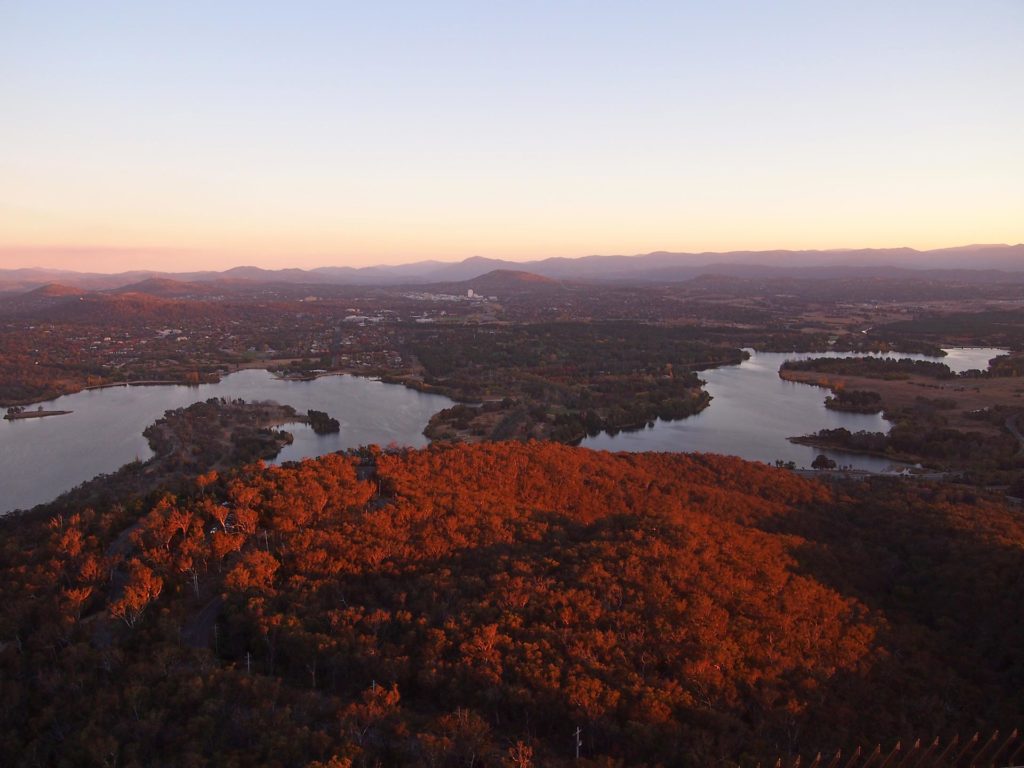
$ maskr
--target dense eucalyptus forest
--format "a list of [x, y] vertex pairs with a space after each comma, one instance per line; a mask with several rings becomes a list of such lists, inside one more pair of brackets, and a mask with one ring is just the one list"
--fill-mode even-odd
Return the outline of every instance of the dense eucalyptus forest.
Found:
[[881, 479], [829, 486], [761, 465], [711, 455], [610, 454], [534, 441], [332, 456], [293, 465], [206, 472], [169, 492], [89, 508], [70, 497], [0, 523], [0, 758], [5, 765], [525, 766], [558, 765], [753, 766], [759, 761], [899, 738], [1008, 726], [1022, 718], [1024, 523], [1017, 508], [974, 491]]

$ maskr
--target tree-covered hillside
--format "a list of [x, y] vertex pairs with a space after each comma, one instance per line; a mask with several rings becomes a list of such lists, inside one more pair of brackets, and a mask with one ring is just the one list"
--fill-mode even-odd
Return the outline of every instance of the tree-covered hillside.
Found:
[[[96, 509], [76, 509], [71, 501], [0, 523], [0, 762], [5, 765], [360, 766], [753, 765], [783, 755], [899, 738], [1016, 725], [1023, 711], [1024, 525], [1016, 509], [948, 487], [874, 481], [836, 489], [741, 460], [699, 455], [615, 455], [556, 445], [506, 443], [347, 457], [330, 456], [296, 465], [200, 476], [185, 493]], [[577, 727], [582, 759], [575, 763]]]

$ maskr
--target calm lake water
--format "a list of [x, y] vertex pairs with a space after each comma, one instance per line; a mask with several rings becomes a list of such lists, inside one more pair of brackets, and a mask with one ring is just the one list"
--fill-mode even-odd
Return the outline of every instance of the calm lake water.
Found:
[[[879, 415], [850, 414], [826, 409], [823, 402], [829, 393], [822, 388], [781, 380], [777, 374], [783, 361], [825, 357], [864, 356], [847, 353], [753, 353], [742, 364], [699, 372], [713, 398], [709, 408], [694, 417], [677, 421], [657, 421], [652, 428], [612, 435], [606, 433], [584, 440], [581, 445], [589, 448], [613, 451], [707, 452], [734, 455], [750, 460], [772, 463], [777, 460], [792, 461], [799, 467], [809, 467], [818, 453], [824, 453], [841, 465], [876, 472], [892, 469], [892, 462], [880, 458], [820, 449], [791, 443], [786, 438], [841, 427], [851, 430], [887, 432], [891, 425]], [[907, 354], [893, 354], [884, 356], [942, 362], [958, 373], [971, 369], [986, 370], [990, 359], [1007, 351], [993, 348], [957, 348], [945, 350], [948, 356], [939, 358]]]
[[276, 462], [302, 459], [366, 444], [422, 446], [428, 442], [422, 431], [433, 414], [454, 404], [449, 398], [419, 392], [400, 386], [352, 376], [327, 376], [308, 382], [279, 380], [264, 370], [247, 370], [225, 376], [220, 383], [188, 387], [179, 385], [116, 387], [82, 392], [42, 403], [44, 409], [74, 411], [67, 415], [12, 421], [0, 420], [0, 513], [43, 503], [101, 473], [109, 473], [136, 459], [146, 460], [153, 455], [141, 432], [167, 411], [214, 397], [241, 398], [247, 401], [270, 400], [293, 406], [301, 413], [311, 408], [325, 411], [341, 422], [341, 433], [318, 436], [305, 424], [292, 424], [282, 428], [294, 434], [295, 441], [281, 451]]
[[[189, 387], [176, 385], [109, 388], [78, 393], [42, 403], [44, 409], [73, 410], [69, 415], [14, 421], [0, 420], [0, 513], [45, 502], [98, 474], [113, 472], [126, 463], [153, 455], [141, 431], [169, 410], [215, 397], [269, 400], [294, 406], [301, 414], [311, 408], [326, 411], [341, 422], [340, 434], [317, 436], [307, 425], [293, 424], [285, 427], [296, 439], [280, 453], [275, 462], [296, 460], [372, 443], [423, 446], [428, 442], [421, 432], [434, 413], [453, 404], [448, 398], [353, 376], [326, 376], [310, 382], [283, 381], [260, 369], [226, 375], [220, 383]], [[701, 372], [714, 399], [710, 407], [696, 417], [674, 422], [658, 421], [653, 428], [612, 436], [605, 434], [583, 441], [585, 447], [618, 451], [700, 451], [730, 454], [770, 463], [780, 458], [807, 467], [820, 450], [787, 442], [787, 437], [841, 426], [851, 430], [888, 431], [889, 424], [879, 416], [839, 413], [824, 408], [825, 390], [779, 379], [777, 370], [784, 360], [824, 356], [820, 354], [755, 353], [742, 364]], [[941, 360], [957, 372], [973, 368], [984, 369], [1003, 349], [953, 349], [942, 359], [915, 355], [891, 356]], [[879, 472], [891, 467], [887, 460], [827, 451], [839, 464]]]

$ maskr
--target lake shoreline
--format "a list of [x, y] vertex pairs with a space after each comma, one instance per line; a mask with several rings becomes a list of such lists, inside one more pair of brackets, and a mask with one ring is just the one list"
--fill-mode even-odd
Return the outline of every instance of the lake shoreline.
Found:
[[905, 456], [894, 456], [883, 452], [860, 448], [847, 446], [821, 439], [813, 435], [787, 437], [788, 441], [792, 443], [840, 453], [868, 456], [891, 461], [895, 464], [903, 464], [912, 467], [918, 463], [911, 457]]
[[[264, 457], [270, 463], [284, 463], [369, 444], [424, 447], [429, 441], [421, 432], [433, 414], [455, 404], [450, 399], [404, 387], [387, 386], [366, 376], [336, 375], [301, 383], [282, 379], [264, 368], [227, 373], [217, 384], [184, 385], [118, 386], [63, 396], [57, 401], [42, 404], [44, 410], [68, 410], [74, 412], [59, 419], [36, 419], [31, 427], [0, 420], [0, 487], [4, 488], [0, 513], [44, 503], [79, 484], [133, 462], [149, 460], [155, 453], [142, 432], [169, 411], [214, 399], [220, 401], [273, 402], [294, 407], [296, 413], [283, 419], [280, 428], [293, 434], [294, 440], [272, 458]], [[309, 419], [309, 410], [329, 414], [320, 431], [329, 428], [331, 419], [337, 419], [339, 431], [319, 435]], [[192, 461], [190, 452], [180, 455], [183, 465]], [[196, 434], [194, 439], [201, 441], [207, 436]]]
[[[689, 418], [675, 421], [658, 420], [653, 427], [614, 435], [606, 432], [580, 440], [580, 446], [614, 452], [706, 452], [739, 456], [747, 460], [809, 468], [818, 450], [838, 463], [884, 477], [919, 463], [915, 459], [850, 448], [814, 439], [818, 431], [829, 428], [888, 433], [894, 424], [883, 411], [862, 412], [828, 407], [825, 401], [830, 388], [817, 380], [802, 380], [779, 369], [784, 361], [828, 357], [877, 357], [937, 360], [919, 353], [881, 352], [862, 353], [832, 350], [825, 352], [752, 352], [751, 358], [738, 366], [726, 367], [704, 373], [705, 391], [715, 399], [711, 407]], [[951, 347], [941, 359], [957, 375], [961, 370], [986, 369], [991, 358], [1006, 352], [999, 348]]]
[[[295, 423], [293, 442], [274, 461], [287, 462], [365, 444], [426, 446], [434, 435], [424, 432], [435, 415], [459, 402], [414, 377], [399, 377], [379, 371], [318, 371], [313, 381], [299, 382], [253, 364], [243, 370], [226, 373], [217, 384], [171, 384], [134, 387], [123, 382], [97, 391], [62, 396], [58, 401], [42, 403], [44, 410], [74, 410], [65, 420], [37, 419], [38, 429], [0, 429], [0, 483], [12, 509], [45, 502], [72, 486], [152, 453], [140, 432], [165, 412], [212, 396], [248, 400], [273, 400], [296, 407], [301, 413], [311, 408], [337, 416], [341, 422], [341, 437], [317, 436], [307, 424]], [[793, 353], [756, 353], [751, 360], [706, 371], [701, 377], [715, 383], [701, 387], [715, 401], [695, 415], [669, 421], [657, 419], [653, 428], [638, 420], [614, 437], [572, 435], [582, 447], [600, 450], [642, 452], [718, 453], [770, 464], [795, 461], [796, 466], [810, 466], [816, 448], [787, 441], [788, 436], [813, 433], [823, 428], [844, 426], [852, 430], [885, 431], [887, 423], [879, 418], [826, 411], [819, 388], [780, 380], [774, 360], [790, 357]], [[893, 458], [866, 455], [831, 447], [823, 449], [838, 463], [884, 474]], [[378, 384], [402, 384], [395, 388]], [[815, 394], [799, 394], [794, 388]]]
[[74, 412], [70, 410], [36, 410], [34, 411], [9, 412], [2, 417], [8, 421], [24, 420], [28, 419], [43, 418], [53, 416], [66, 415]]
[[0, 408], [20, 407], [26, 409], [85, 392], [94, 392], [112, 389], [138, 387], [178, 386], [192, 388], [222, 383], [224, 378], [240, 372], [253, 370], [264, 371], [277, 380], [289, 382], [311, 382], [322, 378], [336, 376], [351, 376], [391, 384], [400, 384], [409, 389], [427, 394], [437, 394], [451, 399], [455, 398], [417, 379], [394, 375], [378, 371], [362, 371], [340, 368], [299, 375], [282, 373], [271, 369], [290, 360], [271, 358], [250, 363], [231, 366], [203, 376], [197, 381], [178, 379], [138, 379], [126, 381], [111, 381], [98, 384], [84, 385], [64, 391], [59, 394], [38, 399], [13, 401], [0, 403]]

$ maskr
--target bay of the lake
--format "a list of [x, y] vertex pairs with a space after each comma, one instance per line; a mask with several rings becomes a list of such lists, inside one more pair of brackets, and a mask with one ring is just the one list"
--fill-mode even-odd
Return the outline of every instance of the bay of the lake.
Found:
[[[823, 403], [829, 392], [819, 387], [782, 380], [778, 374], [782, 362], [820, 357], [861, 357], [866, 355], [847, 353], [759, 353], [748, 350], [751, 357], [740, 364], [699, 372], [713, 398], [709, 407], [695, 416], [679, 421], [657, 420], [653, 427], [612, 435], [605, 433], [585, 439], [580, 445], [592, 449], [635, 452], [650, 451], [683, 452], [695, 451], [733, 455], [749, 460], [773, 463], [778, 460], [795, 463], [797, 467], [809, 468], [816, 455], [823, 453], [836, 461], [837, 465], [874, 472], [883, 472], [900, 468], [884, 458], [821, 449], [792, 443], [786, 438], [842, 427], [852, 431], [888, 432], [891, 425], [878, 414], [855, 414], [829, 410]], [[890, 358], [928, 360], [947, 364], [956, 374], [971, 369], [987, 370], [990, 359], [1007, 351], [993, 348], [950, 348], [942, 358], [900, 353], [885, 354]]]
[[0, 513], [30, 507], [49, 500], [99, 474], [112, 472], [135, 459], [146, 460], [153, 455], [141, 432], [169, 410], [214, 398], [272, 401], [293, 406], [302, 415], [310, 408], [325, 411], [342, 423], [340, 433], [318, 436], [305, 424], [291, 424], [281, 427], [294, 435], [294, 442], [282, 450], [275, 462], [297, 460], [373, 443], [383, 446], [393, 442], [400, 445], [418, 447], [429, 443], [422, 431], [433, 414], [454, 404], [450, 399], [375, 380], [351, 376], [324, 376], [311, 381], [285, 381], [263, 370], [245, 370], [225, 376], [219, 383], [195, 385], [118, 386], [80, 392], [38, 404], [45, 410], [70, 410], [71, 414], [13, 421], [0, 420]]

